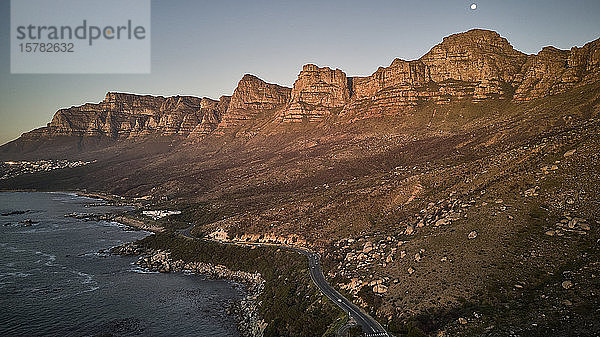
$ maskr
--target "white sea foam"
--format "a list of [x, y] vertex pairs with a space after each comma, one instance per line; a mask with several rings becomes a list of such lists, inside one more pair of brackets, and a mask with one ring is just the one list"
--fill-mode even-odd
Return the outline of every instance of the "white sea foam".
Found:
[[95, 291], [101, 288], [98, 286], [93, 286], [91, 287], [74, 293], [61, 295], [59, 296], [53, 297], [52, 300], [68, 298], [73, 297], [86, 293]]
[[23, 272], [9, 272], [5, 273], [1, 273], [0, 276], [1, 277], [9, 277], [24, 278], [28, 277], [33, 275], [34, 274]]
[[128, 272], [132, 272], [142, 274], [159, 274], [159, 272], [157, 271], [153, 271], [137, 266], [136, 267], [128, 270]]
[[80, 271], [74, 270], [71, 271], [71, 272], [83, 278], [82, 283], [83, 284], [97, 283], [93, 280], [93, 276], [89, 274]]
[[26, 250], [17, 248], [9, 245], [5, 243], [3, 244], [0, 245], [0, 246], [11, 252], [17, 253], [21, 253], [26, 252]]

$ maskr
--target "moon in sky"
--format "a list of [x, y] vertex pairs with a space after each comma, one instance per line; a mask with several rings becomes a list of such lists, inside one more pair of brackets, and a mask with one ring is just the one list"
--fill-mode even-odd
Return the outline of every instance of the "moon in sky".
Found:
[[477, 8], [477, 4], [473, 3], [473, 5], [472, 3], [470, 7], [471, 9], [472, 10], [476, 10]]

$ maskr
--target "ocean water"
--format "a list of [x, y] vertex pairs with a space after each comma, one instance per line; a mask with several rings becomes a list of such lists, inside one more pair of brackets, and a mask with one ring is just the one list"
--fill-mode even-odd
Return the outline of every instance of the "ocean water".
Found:
[[[141, 238], [150, 233], [139, 231], [124, 231], [120, 224], [103, 221], [86, 221], [63, 216], [67, 213], [106, 213], [119, 208], [105, 205], [101, 201], [67, 193], [3, 192], [0, 196], [0, 213], [31, 210], [25, 214], [19, 214], [0, 216], [0, 336], [237, 336], [234, 317], [225, 313], [228, 304], [244, 295], [241, 287], [226, 281], [208, 280], [202, 276], [182, 273], [165, 274], [145, 272], [134, 265], [136, 258], [99, 254], [98, 251]], [[29, 226], [19, 223], [26, 219], [38, 222]]]

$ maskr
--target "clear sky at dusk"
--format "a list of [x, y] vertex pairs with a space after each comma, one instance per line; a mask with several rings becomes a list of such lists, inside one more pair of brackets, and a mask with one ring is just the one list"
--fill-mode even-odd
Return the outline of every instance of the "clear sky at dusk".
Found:
[[[453, 0], [383, 1], [285, 1], [277, 0], [228, 1], [152, 0], [152, 73], [144, 75], [10, 75], [10, 0], [0, 0], [0, 145], [17, 137], [22, 133], [46, 124], [58, 108], [102, 100], [107, 91], [121, 91], [145, 94], [168, 95], [183, 94], [216, 98], [222, 95], [230, 95], [243, 74], [252, 73], [269, 82], [291, 86], [303, 64], [310, 63], [342, 69], [350, 76], [371, 74], [380, 66], [388, 66], [395, 57], [409, 60], [419, 58], [445, 36], [475, 28], [496, 30], [517, 49], [526, 53], [536, 53], [544, 46], [551, 45], [563, 49], [581, 45], [600, 37], [600, 0], [577, 1], [549, 0], [542, 1], [510, 0], [457, 1]], [[469, 9], [472, 3], [477, 3], [477, 10]]]

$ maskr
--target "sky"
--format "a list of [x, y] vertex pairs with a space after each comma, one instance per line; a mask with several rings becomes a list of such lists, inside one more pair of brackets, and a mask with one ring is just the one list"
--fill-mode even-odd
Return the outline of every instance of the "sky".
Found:
[[[474, 28], [495, 30], [508, 40], [516, 49], [529, 54], [537, 53], [542, 47], [551, 45], [564, 50], [600, 38], [600, 1], [596, 0], [490, 0], [472, 1], [452, 0], [341, 1], [227, 0], [153, 0], [151, 16], [151, 74], [114, 74], [78, 75], [52, 74], [10, 74], [10, 0], [0, 0], [0, 145], [16, 138], [22, 133], [47, 124], [59, 108], [101, 101], [108, 90], [159, 95], [190, 95], [215, 98], [232, 93], [243, 74], [254, 74], [268, 82], [292, 86], [303, 64], [311, 63], [341, 69], [349, 76], [368, 76], [380, 66], [388, 66], [395, 57], [407, 60], [419, 58], [446, 36]], [[470, 8], [473, 3], [477, 4], [476, 11]]]

